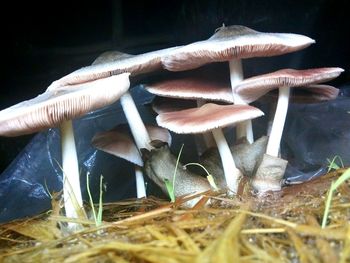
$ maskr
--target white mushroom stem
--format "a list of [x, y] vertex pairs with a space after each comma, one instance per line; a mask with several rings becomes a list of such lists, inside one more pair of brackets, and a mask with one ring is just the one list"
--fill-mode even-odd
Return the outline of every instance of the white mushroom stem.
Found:
[[81, 214], [83, 204], [80, 185], [79, 167], [78, 162], [76, 149], [72, 121], [68, 120], [62, 122], [60, 126], [61, 136], [62, 163], [63, 177], [63, 192], [65, 212], [68, 218], [79, 218], [79, 214]]
[[288, 109], [290, 89], [289, 87], [280, 87], [279, 89], [279, 93], [277, 105], [273, 122], [267, 146], [266, 154], [276, 157], [278, 157], [279, 153], [281, 139], [285, 122], [286, 117]]
[[212, 130], [212, 133], [216, 142], [221, 159], [223, 167], [225, 178], [227, 185], [227, 186], [233, 193], [237, 193], [239, 181], [242, 174], [239, 169], [238, 170], [236, 166], [231, 152], [223, 133], [221, 129], [217, 128], [219, 129], [216, 129]]
[[136, 182], [137, 198], [141, 198], [146, 197], [146, 192], [144, 179], [143, 174], [141, 167], [135, 165], [135, 178]]
[[270, 136], [271, 132], [271, 130], [273, 122], [274, 115], [276, 111], [277, 101], [273, 102], [269, 105], [269, 114], [268, 119], [267, 128], [266, 132], [267, 136]]
[[[216, 144], [212, 134], [209, 132], [202, 134], [206, 149], [205, 150], [213, 147], [214, 149], [216, 146]], [[207, 102], [203, 99], [197, 99], [197, 106], [200, 107], [202, 106]]]
[[151, 140], [143, 122], [140, 115], [138, 110], [130, 93], [126, 92], [125, 94], [121, 96], [120, 101], [122, 107], [128, 123], [132, 134], [138, 149], [142, 149], [144, 148], [150, 150], [153, 148], [149, 144]]
[[[241, 59], [233, 59], [229, 61], [230, 77], [231, 87], [233, 91], [234, 104], [241, 104], [245, 105], [246, 103], [239, 98], [239, 96], [235, 95], [234, 91], [234, 87], [244, 79]], [[246, 137], [249, 143], [253, 143], [254, 141], [253, 131], [252, 126], [252, 120], [248, 120], [238, 124], [236, 127], [236, 138], [237, 140], [243, 137]]]

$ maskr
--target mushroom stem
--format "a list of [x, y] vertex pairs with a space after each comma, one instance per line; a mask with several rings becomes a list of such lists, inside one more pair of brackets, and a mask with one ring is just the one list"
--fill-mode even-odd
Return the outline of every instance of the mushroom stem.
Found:
[[231, 152], [223, 133], [221, 129], [217, 128], [217, 129], [212, 130], [212, 133], [217, 145], [218, 149], [221, 159], [223, 167], [225, 178], [227, 185], [227, 186], [233, 193], [237, 193], [238, 189], [239, 180], [242, 175], [241, 170], [237, 169]]
[[[209, 132], [207, 132], [202, 134], [206, 149], [213, 148], [211, 147], [216, 147], [216, 144], [212, 134]], [[197, 99], [197, 106], [200, 107], [202, 106], [207, 102], [203, 99]]]
[[151, 145], [149, 144], [151, 140], [143, 122], [140, 115], [138, 110], [130, 93], [126, 92], [125, 94], [121, 96], [120, 101], [122, 107], [128, 123], [132, 134], [138, 149], [142, 149], [144, 148], [148, 150], [152, 149]]
[[268, 154], [275, 157], [278, 157], [279, 153], [281, 139], [285, 122], [286, 117], [288, 109], [290, 89], [289, 87], [280, 87], [279, 90], [279, 95], [274, 118], [267, 146], [266, 154]]
[[60, 126], [61, 136], [62, 161], [63, 179], [63, 192], [65, 212], [68, 218], [79, 218], [79, 215], [83, 206], [82, 196], [81, 192], [80, 183], [79, 169], [76, 149], [72, 122], [71, 120], [67, 120], [62, 122]]
[[[234, 87], [238, 84], [244, 79], [243, 75], [243, 71], [241, 59], [233, 59], [229, 61], [230, 77], [231, 87], [233, 92], [234, 104], [241, 104], [245, 105], [246, 103], [239, 98], [239, 96], [234, 95]], [[249, 143], [253, 143], [254, 141], [253, 131], [252, 126], [252, 120], [248, 120], [237, 124], [236, 129], [236, 138], [237, 140], [243, 137], [246, 137]]]
[[243, 80], [243, 69], [241, 59], [233, 59], [229, 61], [230, 77], [231, 87], [234, 87]]
[[276, 111], [277, 101], [273, 102], [269, 105], [269, 114], [268, 119], [267, 128], [266, 132], [267, 136], [270, 136], [271, 132], [271, 130], [273, 122], [274, 115]]
[[136, 182], [137, 198], [141, 198], [146, 197], [146, 192], [144, 179], [143, 174], [141, 167], [135, 165], [135, 178]]

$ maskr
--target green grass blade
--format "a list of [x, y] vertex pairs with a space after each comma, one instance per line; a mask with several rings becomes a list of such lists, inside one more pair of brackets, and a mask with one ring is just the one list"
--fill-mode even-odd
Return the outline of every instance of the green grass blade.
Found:
[[322, 227], [323, 229], [326, 225], [326, 222], [328, 217], [332, 199], [334, 191], [342, 184], [347, 180], [350, 179], [350, 168], [349, 168], [335, 181], [332, 182], [327, 198], [325, 206], [325, 209], [322, 221]]
[[99, 191], [100, 189], [99, 202], [99, 207], [97, 217], [97, 222], [96, 226], [98, 226], [102, 224], [103, 205], [103, 177], [101, 174], [100, 181], [100, 187]]
[[97, 226], [97, 218], [95, 209], [92, 197], [90, 190], [89, 179], [89, 172], [87, 172], [86, 179], [87, 190], [89, 198], [89, 200], [92, 211], [95, 223]]
[[183, 143], [182, 145], [179, 152], [177, 159], [173, 176], [173, 179], [171, 183], [169, 180], [165, 179], [164, 182], [170, 198], [171, 202], [175, 202], [175, 182], [177, 170], [180, 158], [184, 145]]
[[200, 167], [207, 173], [207, 177], [206, 177], [208, 181], [212, 188], [216, 191], [220, 190], [219, 189], [216, 184], [214, 178], [204, 166], [199, 163], [187, 163], [187, 164], [183, 166], [186, 170], [186, 167], [191, 165], [195, 166], [199, 166]]

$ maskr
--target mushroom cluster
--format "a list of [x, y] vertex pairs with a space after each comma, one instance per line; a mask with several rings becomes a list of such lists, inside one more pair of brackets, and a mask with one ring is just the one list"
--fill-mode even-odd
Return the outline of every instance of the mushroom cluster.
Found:
[[[143, 172], [164, 190], [164, 178], [169, 180], [178, 164], [169, 147], [171, 140], [169, 131], [181, 134], [202, 134], [205, 139], [206, 147], [200, 155], [204, 163], [210, 163], [204, 156], [208, 156], [217, 162], [218, 173], [224, 177], [219, 179], [221, 188], [226, 188], [232, 193], [237, 193], [241, 176], [249, 176], [254, 188], [261, 192], [280, 189], [287, 162], [280, 157], [280, 146], [289, 100], [297, 95], [289, 94], [292, 88], [304, 89], [315, 96], [310, 96], [310, 100], [335, 99], [338, 93], [337, 89], [327, 85], [319, 85], [339, 76], [344, 69], [334, 67], [307, 69], [283, 69], [270, 73], [245, 79], [242, 68], [242, 59], [257, 57], [266, 57], [280, 55], [301, 50], [316, 42], [312, 39], [303, 35], [288, 33], [266, 33], [256, 31], [244, 26], [222, 26], [208, 39], [181, 46], [159, 50], [137, 55], [131, 55], [116, 51], [104, 53], [89, 66], [79, 69], [53, 82], [42, 95], [0, 111], [0, 136], [15, 136], [37, 132], [52, 127], [60, 127], [61, 133], [62, 151], [63, 194], [66, 216], [74, 218], [85, 216], [79, 181], [79, 171], [73, 129], [72, 120], [98, 108], [106, 106], [119, 100], [125, 114], [129, 128], [117, 123], [112, 131], [98, 131], [91, 143], [94, 147], [128, 160], [135, 165], [138, 197], [146, 196], [141, 173]], [[147, 91], [156, 95], [156, 98], [164, 97], [163, 102], [153, 107], [157, 113], [155, 121], [159, 127], [145, 125], [129, 92], [130, 80], [137, 84], [143, 84]], [[261, 98], [274, 89], [278, 89], [278, 97], [271, 105], [274, 110], [272, 124], [267, 135], [255, 141], [252, 126], [252, 120], [265, 114], [260, 109], [249, 104]], [[210, 189], [209, 183], [201, 176], [182, 169], [176, 185], [178, 195], [188, 194], [194, 191]], [[200, 71], [210, 65], [227, 63], [229, 72]], [[152, 82], [148, 81], [147, 74], [166, 70], [169, 74], [165, 80], [153, 76]], [[224, 132], [228, 127], [235, 132], [236, 138], [231, 146], [226, 139]], [[170, 105], [170, 99], [176, 102], [175, 106]], [[214, 148], [214, 155], [206, 153]], [[177, 74], [180, 70], [187, 74]]]

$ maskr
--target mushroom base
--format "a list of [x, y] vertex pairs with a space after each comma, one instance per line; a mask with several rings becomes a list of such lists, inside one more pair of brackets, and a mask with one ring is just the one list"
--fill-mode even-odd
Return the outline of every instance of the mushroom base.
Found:
[[[240, 143], [230, 147], [235, 163], [238, 169], [242, 172], [244, 176], [252, 177], [253, 175], [256, 164], [261, 162], [263, 156], [266, 150], [268, 140], [268, 136], [263, 136], [251, 144], [246, 140]], [[225, 184], [223, 169], [221, 163], [219, 154], [217, 148], [209, 148], [200, 158], [200, 163], [214, 176], [216, 184], [221, 188], [225, 188], [226, 182]]]
[[[176, 165], [177, 161], [177, 157], [172, 154], [170, 150], [168, 145], [164, 143], [164, 144], [156, 146], [154, 144], [152, 145], [156, 147], [150, 151], [142, 150], [142, 156], [144, 160], [144, 173], [155, 183], [159, 186], [164, 193], [167, 193], [166, 185], [165, 184], [165, 180], [173, 181], [173, 177], [175, 173]], [[192, 193], [203, 192], [211, 189], [209, 182], [205, 178], [201, 176], [184, 169], [182, 164], [178, 163], [175, 180], [174, 186], [175, 190], [175, 197], [191, 194]]]
[[254, 189], [261, 193], [269, 191], [277, 191], [281, 190], [282, 181], [288, 162], [288, 161], [283, 159], [266, 154], [264, 154], [262, 160], [257, 169], [255, 175], [254, 179], [252, 181], [252, 185]]

